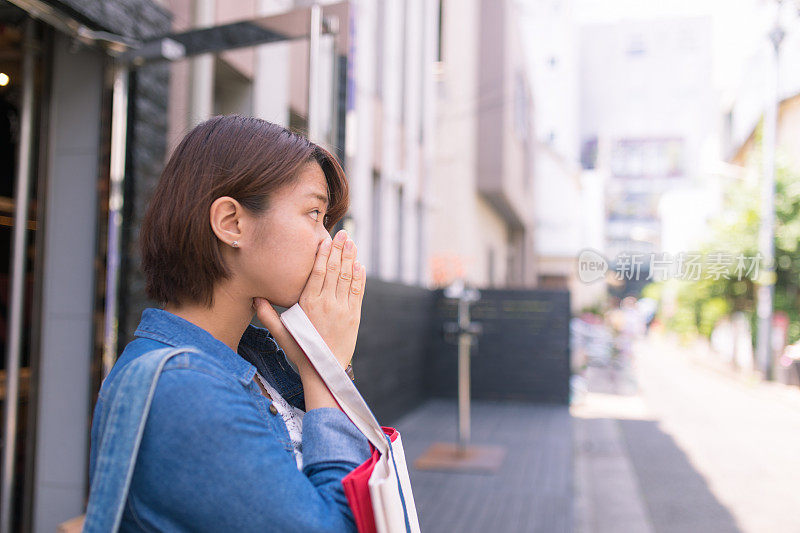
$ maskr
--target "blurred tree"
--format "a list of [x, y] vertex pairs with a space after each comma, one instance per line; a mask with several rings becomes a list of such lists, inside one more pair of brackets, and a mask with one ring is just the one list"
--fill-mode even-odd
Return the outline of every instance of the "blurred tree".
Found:
[[[700, 248], [703, 260], [702, 274], [698, 280], [673, 279], [653, 284], [647, 289], [647, 293], [661, 296], [666, 284], [672, 284], [671, 291], [675, 296], [675, 308], [666, 317], [662, 306], [658, 316], [669, 328], [685, 338], [700, 334], [709, 338], [714, 327], [720, 319], [740, 310], [749, 318], [755, 344], [756, 326], [754, 277], [763, 270], [758, 251], [757, 239], [759, 228], [760, 194], [758, 183], [743, 180], [729, 186], [724, 194], [722, 213], [710, 222], [710, 236]], [[800, 275], [800, 172], [788, 164], [787, 159], [779, 154], [776, 163], [776, 182], [775, 205], [776, 218], [775, 235], [776, 283], [773, 309], [784, 312], [789, 316], [788, 344], [800, 340], [800, 297], [798, 290]], [[760, 176], [761, 150], [760, 126], [746, 166]], [[719, 266], [721, 258], [731, 259], [725, 268]], [[753, 268], [753, 261], [758, 261], [757, 272]]]

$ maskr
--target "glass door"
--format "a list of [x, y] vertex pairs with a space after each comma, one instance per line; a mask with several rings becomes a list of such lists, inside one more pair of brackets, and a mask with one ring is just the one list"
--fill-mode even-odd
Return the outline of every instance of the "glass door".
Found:
[[[10, 531], [26, 530], [25, 494], [31, 487], [33, 433], [35, 426], [29, 419], [29, 414], [35, 412], [35, 381], [33, 377], [37, 344], [37, 298], [39, 285], [36, 281], [40, 241], [38, 234], [41, 206], [39, 202], [39, 163], [37, 155], [40, 149], [39, 106], [43, 75], [40, 49], [40, 24], [31, 23], [35, 46], [29, 51], [25, 45], [26, 17], [24, 12], [4, 1], [0, 5], [0, 337], [0, 399], [3, 415], [3, 452], [13, 445], [13, 469], [3, 469], [3, 482], [1, 490], [11, 486], [10, 494], [0, 494], [4, 504], [10, 506]], [[28, 196], [28, 214], [21, 223], [25, 225], [24, 265], [21, 282], [22, 296], [22, 308], [18, 358], [11, 350], [12, 330], [12, 292], [15, 282], [12, 271], [14, 249], [15, 209], [18, 201], [17, 176], [20, 166], [20, 147], [24, 117], [23, 98], [26, 83], [32, 84], [34, 104], [31, 109], [30, 184], [28, 191], [22, 192]], [[32, 54], [33, 70], [26, 80], [23, 65], [26, 52]], [[8, 383], [9, 375], [13, 380], [15, 373], [8, 370], [18, 367], [16, 392]]]

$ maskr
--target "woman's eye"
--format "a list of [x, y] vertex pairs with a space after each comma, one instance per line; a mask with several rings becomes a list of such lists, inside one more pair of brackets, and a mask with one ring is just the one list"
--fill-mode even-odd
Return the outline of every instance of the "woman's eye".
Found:
[[[317, 209], [316, 209], [311, 212], [312, 213], [316, 213], [316, 216], [312, 217], [317, 221], [319, 221], [319, 214], [321, 214], [321, 210]], [[327, 216], [326, 217], [322, 217], [324, 221]]]

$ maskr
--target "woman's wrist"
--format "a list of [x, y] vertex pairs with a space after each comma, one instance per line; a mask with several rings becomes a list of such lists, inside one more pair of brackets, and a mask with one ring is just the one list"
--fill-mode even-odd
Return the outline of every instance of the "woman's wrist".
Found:
[[[319, 407], [329, 407], [341, 409], [322, 378], [310, 362], [307, 360], [298, 365], [298, 370], [303, 386], [305, 403], [307, 411]], [[352, 380], [352, 366], [348, 363], [348, 368], [344, 370]]]
[[321, 377], [310, 363], [306, 361], [306, 364], [298, 368], [303, 387], [304, 396], [306, 411], [317, 408], [326, 407], [341, 409]]
[[[307, 357], [305, 357], [296, 365], [299, 373], [302, 371], [314, 371], [313, 365]], [[344, 370], [350, 375], [352, 372], [352, 365], [350, 361], [346, 366], [337, 360]]]

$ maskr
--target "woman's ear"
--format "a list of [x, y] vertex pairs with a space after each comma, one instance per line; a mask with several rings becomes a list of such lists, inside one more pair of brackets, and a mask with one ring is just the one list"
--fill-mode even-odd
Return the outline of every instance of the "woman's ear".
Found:
[[212, 229], [221, 242], [227, 245], [237, 247], [242, 245], [243, 232], [242, 231], [242, 224], [243, 208], [238, 201], [228, 196], [224, 196], [216, 199], [212, 204], [209, 211], [210, 217], [210, 221]]

